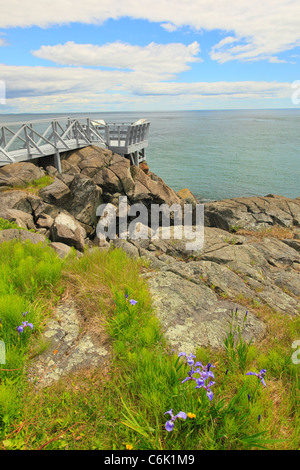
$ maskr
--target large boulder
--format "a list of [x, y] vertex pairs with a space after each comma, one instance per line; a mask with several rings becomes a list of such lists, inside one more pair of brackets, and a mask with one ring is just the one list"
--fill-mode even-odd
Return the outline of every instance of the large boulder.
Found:
[[144, 205], [149, 205], [149, 203], [158, 204], [165, 204], [169, 206], [176, 204], [183, 204], [181, 199], [172, 188], [171, 188], [159, 177], [151, 172], [147, 176], [142, 169], [136, 166], [131, 166], [131, 175], [133, 180], [135, 184], [134, 189], [129, 198], [132, 203], [140, 202], [146, 204]]
[[76, 248], [77, 250], [82, 251], [84, 250], [85, 244], [86, 233], [83, 227], [79, 223], [76, 219], [69, 214], [62, 212], [55, 218], [53, 223], [51, 227], [51, 238], [53, 242], [60, 242]]
[[175, 193], [182, 199], [183, 199], [186, 204], [193, 204], [191, 205], [197, 204], [199, 203], [197, 199], [193, 194], [188, 188], [184, 188]]
[[[236, 302], [218, 299], [217, 294], [202, 281], [195, 284], [170, 271], [161, 271], [150, 274], [148, 281], [149, 288], [152, 295], [154, 308], [165, 332], [166, 337], [174, 349], [178, 352], [195, 353], [198, 347], [222, 348], [225, 335], [229, 330], [233, 312], [239, 311], [238, 323], [241, 327], [247, 310]], [[263, 336], [266, 328], [263, 322], [256, 318], [254, 314], [248, 312], [242, 335], [247, 342], [254, 337], [257, 339]]]
[[35, 225], [34, 223], [33, 216], [30, 214], [26, 212], [20, 210], [14, 209], [7, 209], [3, 208], [1, 209], [0, 210], [0, 218], [16, 223], [18, 226], [27, 229], [35, 229]]
[[100, 186], [103, 192], [111, 194], [116, 193], [120, 193], [124, 190], [123, 189], [122, 183], [117, 175], [109, 168], [104, 167], [95, 174], [93, 181], [96, 185]]
[[45, 245], [46, 247], [47, 243], [46, 237], [42, 234], [36, 233], [29, 231], [21, 229], [8, 229], [0, 231], [0, 243], [5, 242], [7, 242], [15, 240], [23, 242], [28, 241], [29, 241], [34, 244], [38, 244], [41, 243]]
[[70, 246], [60, 242], [51, 242], [49, 245], [56, 253], [60, 258], [65, 258], [70, 253], [71, 249], [71, 247]]
[[43, 169], [30, 162], [18, 162], [7, 165], [0, 168], [0, 186], [8, 186], [13, 187], [18, 186], [22, 186], [27, 183], [39, 179], [43, 177], [45, 173]]
[[45, 202], [62, 206], [67, 203], [70, 197], [71, 192], [68, 186], [62, 181], [57, 177], [56, 177], [53, 182], [49, 185], [43, 188], [39, 191], [39, 195], [43, 200]]
[[16, 190], [0, 192], [0, 207], [5, 210], [10, 209], [15, 209], [31, 214], [36, 210], [39, 205], [41, 201], [39, 197], [28, 193], [26, 191]]
[[80, 223], [90, 227], [90, 231], [93, 231], [97, 222], [96, 210], [101, 201], [102, 189], [98, 186], [88, 177], [82, 174], [77, 174], [73, 179], [69, 187], [71, 194], [69, 201], [65, 206], [69, 213], [73, 215]]
[[294, 225], [300, 225], [300, 203], [299, 198], [292, 199], [281, 196], [269, 195], [265, 197], [243, 197], [211, 202], [205, 204], [205, 218], [206, 226], [217, 227], [228, 231], [240, 228], [247, 229], [255, 229], [267, 227], [274, 225], [279, 225], [285, 227], [291, 227]]

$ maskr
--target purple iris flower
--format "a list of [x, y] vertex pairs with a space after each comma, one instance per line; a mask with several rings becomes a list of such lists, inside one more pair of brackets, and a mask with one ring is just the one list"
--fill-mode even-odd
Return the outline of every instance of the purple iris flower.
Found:
[[213, 393], [210, 388], [210, 387], [214, 385], [215, 383], [214, 381], [210, 381], [208, 385], [205, 385], [205, 379], [201, 378], [196, 380], [197, 386], [194, 388], [203, 388], [205, 389], [207, 393], [206, 394], [210, 401], [213, 399]]
[[136, 300], [132, 299], [131, 298], [130, 303], [132, 305], [134, 305], [138, 302]]
[[194, 365], [194, 361], [193, 358], [197, 357], [191, 354], [189, 355], [185, 354], [187, 353], [182, 352], [180, 353], [179, 353], [178, 357], [183, 356], [185, 356], [187, 358], [187, 362], [189, 366], [193, 366]]
[[[189, 380], [195, 380], [197, 384], [195, 388], [203, 388], [207, 391], [207, 395], [210, 401], [211, 401], [213, 397], [213, 393], [209, 388], [215, 384], [215, 382], [211, 380], [207, 386], [205, 381], [210, 378], [213, 379], [215, 378], [213, 374], [210, 369], [214, 367], [210, 362], [205, 366], [199, 361], [195, 363], [193, 358], [196, 358], [192, 354], [188, 355], [185, 353], [180, 353], [179, 356], [186, 356], [187, 362], [190, 366], [190, 371], [188, 372], [188, 376], [181, 382], [183, 383]], [[194, 374], [199, 374], [200, 377], [194, 377]]]
[[31, 329], [32, 331], [33, 327], [33, 324], [28, 322], [29, 321], [25, 321], [21, 323], [23, 324], [17, 327], [17, 331], [20, 333], [24, 331], [24, 327], [25, 329], [28, 325]]
[[163, 414], [170, 414], [171, 418], [170, 420], [166, 422], [165, 427], [168, 432], [172, 431], [174, 427], [175, 421], [178, 418], [186, 419], [187, 418], [187, 414], [185, 412], [181, 411], [176, 415], [174, 417], [173, 412], [173, 411], [172, 409], [168, 411]]
[[259, 373], [251, 372], [246, 373], [246, 375], [253, 375], [257, 377], [258, 377], [259, 380], [260, 378], [261, 383], [266, 387], [267, 387], [265, 382], [264, 379], [266, 373], [266, 369], [261, 369]]
[[28, 311], [24, 312], [26, 313], [22, 312], [22, 315], [25, 317], [28, 313]]
[[181, 352], [178, 356], [185, 356], [187, 360], [188, 365], [190, 366], [190, 370], [188, 373], [188, 377], [187, 377], [181, 382], [183, 383], [189, 380], [196, 380], [195, 376], [194, 378], [193, 375], [196, 373], [200, 373], [200, 369], [194, 369], [194, 365], [197, 367], [203, 365], [199, 362], [198, 362], [194, 364], [194, 358], [197, 356], [191, 355], [193, 354], [188, 355], [185, 353]]

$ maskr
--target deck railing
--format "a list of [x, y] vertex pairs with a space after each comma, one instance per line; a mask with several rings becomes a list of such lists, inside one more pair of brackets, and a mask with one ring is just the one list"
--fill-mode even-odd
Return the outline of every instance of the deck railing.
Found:
[[130, 155], [134, 164], [137, 164], [139, 158], [137, 152], [142, 152], [144, 156], [144, 149], [148, 144], [148, 135], [150, 122], [143, 120], [139, 122], [131, 124], [107, 124], [102, 121], [96, 121], [89, 118], [76, 118], [64, 117], [61, 118], [38, 120], [30, 122], [13, 122], [2, 124], [0, 122], [0, 166], [17, 161], [24, 161], [36, 158], [50, 155], [54, 155], [56, 168], [60, 171], [60, 153], [67, 151], [76, 149], [93, 144], [105, 148], [109, 148], [114, 152], [123, 155]]

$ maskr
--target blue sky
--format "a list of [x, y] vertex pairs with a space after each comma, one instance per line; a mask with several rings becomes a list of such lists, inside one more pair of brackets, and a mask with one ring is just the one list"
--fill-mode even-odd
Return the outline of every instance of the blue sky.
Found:
[[299, 107], [300, 69], [300, 0], [232, 0], [146, 0], [142, 2], [135, 0], [34, 0], [2, 0], [0, 10], [0, 90], [6, 89], [6, 102], [0, 101], [0, 113], [138, 111], [205, 109], [293, 108]]

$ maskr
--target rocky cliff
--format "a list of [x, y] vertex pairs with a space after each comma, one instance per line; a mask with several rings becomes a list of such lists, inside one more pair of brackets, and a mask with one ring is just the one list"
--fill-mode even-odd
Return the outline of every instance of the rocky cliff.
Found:
[[[120, 238], [103, 245], [123, 248], [130, 256], [141, 256], [148, 259], [151, 267], [147, 276], [154, 306], [172, 346], [188, 353], [193, 352], [197, 346], [221, 347], [233, 312], [238, 312], [238, 320], [241, 324], [247, 312], [243, 335], [247, 339], [263, 339], [268, 327], [261, 312], [265, 310], [280, 315], [299, 316], [300, 284], [300, 198], [292, 199], [274, 195], [264, 197], [242, 198], [205, 203], [204, 248], [195, 252], [186, 251], [185, 239], [165, 239], [125, 240]], [[166, 185], [160, 177], [152, 173], [146, 164], [140, 167], [131, 166], [130, 161], [109, 151], [94, 147], [88, 147], [81, 150], [67, 153], [62, 161], [62, 173], [58, 174], [55, 168], [49, 166], [43, 169], [29, 162], [9, 165], [0, 169], [0, 217], [15, 222], [26, 230], [4, 230], [0, 232], [0, 242], [13, 238], [30, 239], [34, 242], [44, 242], [48, 237], [59, 256], [65, 256], [72, 245], [79, 253], [100, 243], [95, 231], [97, 222], [96, 209], [102, 202], [117, 206], [120, 196], [127, 196], [128, 207], [138, 202], [149, 208], [151, 204], [195, 204], [198, 200], [187, 190], [176, 192]], [[41, 178], [45, 174], [52, 176], [52, 183], [33, 194], [21, 186], [24, 182]]]

